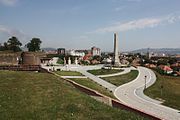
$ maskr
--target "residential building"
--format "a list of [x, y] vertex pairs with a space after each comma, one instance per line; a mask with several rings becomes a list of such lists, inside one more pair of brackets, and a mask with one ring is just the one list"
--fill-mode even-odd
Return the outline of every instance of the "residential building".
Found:
[[94, 46], [94, 47], [91, 48], [92, 57], [93, 56], [101, 56], [101, 52], [100, 48], [98, 48]]
[[69, 55], [74, 56], [84, 57], [85, 55], [86, 54], [82, 51], [70, 50], [66, 53]]
[[163, 65], [159, 65], [158, 68], [162, 70], [163, 71], [165, 71], [163, 72], [169, 74], [173, 72], [173, 68], [172, 70], [169, 66]]
[[65, 48], [58, 48], [57, 51], [58, 54], [61, 55], [65, 55]]

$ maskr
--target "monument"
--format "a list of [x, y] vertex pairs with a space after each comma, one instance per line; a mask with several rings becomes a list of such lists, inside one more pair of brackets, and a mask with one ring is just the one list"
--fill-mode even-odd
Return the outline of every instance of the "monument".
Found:
[[71, 60], [69, 56], [68, 61], [68, 65], [71, 65]]
[[78, 61], [76, 56], [75, 59], [75, 65], [78, 65]]
[[118, 37], [117, 33], [114, 33], [114, 59], [113, 63], [114, 61], [114, 66], [120, 66], [121, 64], [120, 63], [118, 49]]
[[66, 65], [66, 60], [64, 56], [64, 65]]

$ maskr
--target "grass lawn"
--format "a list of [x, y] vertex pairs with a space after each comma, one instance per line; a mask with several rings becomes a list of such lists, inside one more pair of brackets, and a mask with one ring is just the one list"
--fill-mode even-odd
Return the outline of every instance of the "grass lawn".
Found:
[[54, 72], [62, 76], [84, 76], [82, 74], [76, 71], [58, 71]]
[[127, 83], [135, 79], [138, 75], [138, 71], [136, 70], [131, 70], [131, 72], [123, 75], [114, 76], [110, 77], [105, 77], [101, 78], [117, 86], [119, 86], [123, 84]]
[[88, 70], [88, 72], [94, 75], [104, 75], [116, 73], [121, 72], [124, 70], [111, 69], [98, 69], [96, 70]]
[[99, 85], [93, 81], [87, 78], [71, 78], [71, 80], [75, 81], [75, 82], [87, 87], [97, 91], [102, 94], [103, 94], [112, 98], [115, 98], [116, 99], [113, 94], [113, 93], [108, 90], [102, 86]]
[[158, 74], [160, 73], [155, 72], [157, 77], [157, 81], [150, 87], [144, 91], [146, 95], [147, 95], [155, 99], [160, 99], [164, 100], [163, 104], [170, 107], [180, 110], [180, 77], [165, 76]]
[[63, 120], [117, 120], [134, 120], [134, 119], [138, 120], [145, 119], [145, 118], [131, 112], [110, 107], [104, 104], [97, 101], [85, 94], [81, 92], [65, 81], [51, 74], [43, 73], [27, 72], [5, 71], [0, 71], [0, 120], [11, 120], [15, 119], [22, 120], [30, 119], [45, 120], [54, 120], [58, 119]]

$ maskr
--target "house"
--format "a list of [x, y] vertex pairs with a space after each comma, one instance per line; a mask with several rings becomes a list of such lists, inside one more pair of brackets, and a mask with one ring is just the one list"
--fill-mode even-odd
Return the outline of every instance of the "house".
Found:
[[125, 65], [129, 65], [129, 61], [125, 59], [121, 59], [120, 62], [121, 64]]
[[145, 67], [152, 68], [156, 68], [157, 66], [156, 65], [147, 63], [146, 65], [145, 63]]
[[173, 64], [172, 63], [171, 68], [175, 71], [179, 71], [180, 73], [180, 63], [177, 62]]
[[180, 55], [176, 55], [176, 57], [175, 57], [178, 63], [180, 63]]
[[74, 50], [69, 50], [68, 52], [67, 50], [67, 54], [71, 56], [75, 56], [84, 57], [85, 55], [84, 51]]
[[101, 62], [96, 60], [96, 59], [92, 60], [91, 59], [91, 64], [99, 64]]
[[65, 51], [66, 53], [65, 48], [58, 48], [57, 50], [57, 54], [60, 55], [65, 55]]
[[100, 48], [98, 48], [94, 46], [91, 48], [91, 52], [92, 56], [101, 56], [101, 52]]
[[173, 68], [172, 70], [169, 66], [164, 65], [160, 65], [157, 67], [165, 73], [170, 74], [173, 72]]

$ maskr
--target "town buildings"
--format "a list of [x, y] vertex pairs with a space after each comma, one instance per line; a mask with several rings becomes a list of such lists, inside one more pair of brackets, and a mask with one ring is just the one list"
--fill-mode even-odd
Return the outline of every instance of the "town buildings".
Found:
[[100, 48], [98, 48], [94, 46], [91, 48], [92, 57], [93, 56], [101, 56], [101, 52]]
[[58, 48], [57, 50], [57, 54], [60, 55], [65, 55], [65, 48]]

